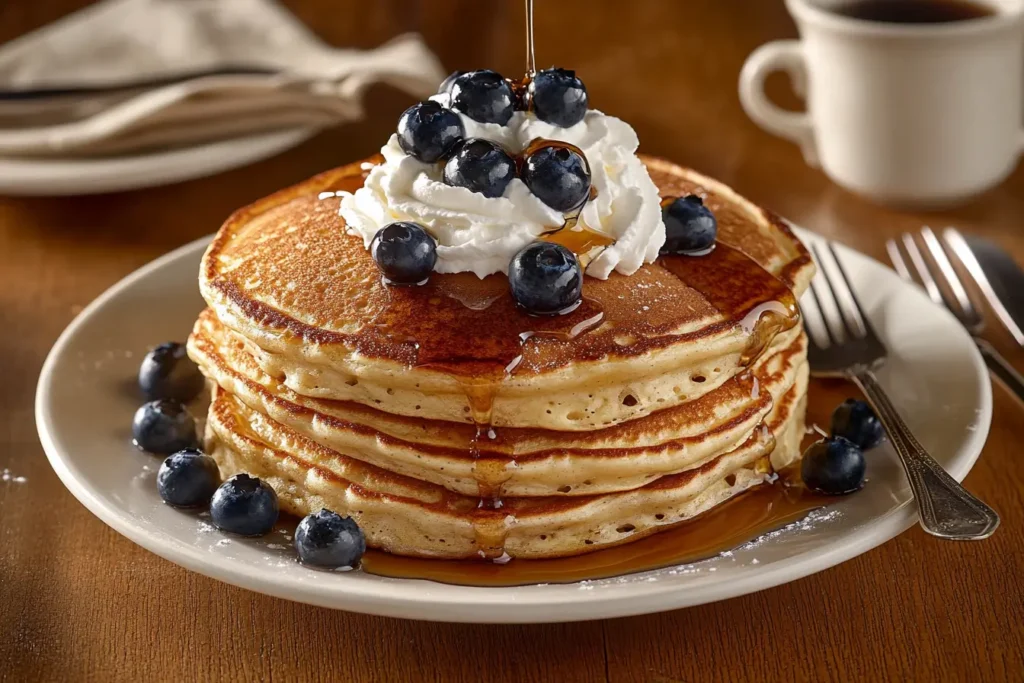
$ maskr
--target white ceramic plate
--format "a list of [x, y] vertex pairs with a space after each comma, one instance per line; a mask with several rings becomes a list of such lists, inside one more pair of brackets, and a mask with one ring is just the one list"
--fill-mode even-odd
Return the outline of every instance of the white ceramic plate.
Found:
[[316, 129], [298, 128], [212, 142], [191, 147], [140, 155], [90, 159], [22, 159], [0, 158], [0, 195], [31, 196], [57, 196], [105, 193], [157, 186], [211, 175], [261, 160], [296, 146], [316, 133]]
[[[871, 452], [867, 487], [793, 526], [722, 556], [684, 567], [577, 584], [494, 588], [459, 587], [418, 580], [389, 579], [361, 573], [325, 574], [297, 565], [288, 537], [279, 531], [257, 541], [226, 537], [197, 516], [172, 509], [161, 502], [153, 480], [160, 461], [130, 446], [130, 420], [140, 400], [134, 385], [139, 360], [149, 347], [170, 339], [184, 340], [203, 305], [195, 282], [205, 239], [182, 247], [128, 276], [85, 309], [57, 341], [43, 368], [37, 392], [36, 415], [41, 440], [54, 469], [73, 494], [104, 522], [145, 548], [187, 568], [232, 584], [283, 598], [352, 611], [425, 620], [492, 622], [552, 622], [605, 618], [661, 611], [734, 597], [797, 579], [847, 560], [896, 536], [917, 521], [907, 485], [894, 455], [883, 448]], [[890, 348], [892, 357], [880, 376], [920, 441], [958, 481], [973, 465], [987, 436], [991, 415], [991, 387], [985, 367], [968, 335], [945, 310], [932, 304], [921, 291], [902, 282], [891, 270], [856, 252], [840, 249], [840, 254], [877, 330]], [[801, 230], [804, 240], [818, 239]]]

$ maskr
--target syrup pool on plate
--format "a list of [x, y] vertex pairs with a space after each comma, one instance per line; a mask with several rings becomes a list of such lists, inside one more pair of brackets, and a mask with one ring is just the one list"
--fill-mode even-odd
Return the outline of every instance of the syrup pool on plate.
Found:
[[[842, 499], [813, 493], [798, 483], [798, 473], [787, 472], [775, 482], [758, 486], [697, 517], [634, 542], [573, 557], [539, 560], [514, 559], [505, 563], [480, 560], [436, 560], [404, 557], [369, 549], [363, 559], [363, 571], [387, 577], [430, 580], [450, 584], [488, 587], [579, 582], [627, 575], [694, 563], [732, 550], [772, 532], [805, 519], [811, 512]], [[827, 429], [833, 408], [847, 398], [863, 398], [855, 386], [845, 381], [812, 379], [808, 391], [807, 433], [802, 448], [822, 437], [811, 426]]]

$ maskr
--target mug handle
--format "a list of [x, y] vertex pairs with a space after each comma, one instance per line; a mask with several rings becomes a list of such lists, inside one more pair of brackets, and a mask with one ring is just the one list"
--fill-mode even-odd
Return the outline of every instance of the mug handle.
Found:
[[740, 74], [739, 93], [741, 103], [748, 116], [758, 125], [768, 132], [793, 141], [799, 145], [808, 164], [817, 167], [818, 157], [811, 119], [807, 112], [796, 112], [782, 109], [769, 100], [764, 91], [765, 80], [770, 73], [781, 70], [787, 72], [798, 95], [806, 98], [806, 64], [801, 42], [796, 40], [785, 40], [768, 43], [759, 47], [747, 59]]

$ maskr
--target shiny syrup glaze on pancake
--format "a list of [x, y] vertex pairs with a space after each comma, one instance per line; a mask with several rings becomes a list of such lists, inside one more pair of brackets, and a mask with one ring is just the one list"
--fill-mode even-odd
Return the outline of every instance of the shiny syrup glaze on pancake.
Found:
[[[210, 251], [214, 256], [239, 257], [225, 276], [209, 271], [207, 281], [234, 302], [248, 317], [319, 344], [346, 344], [364, 355], [453, 376], [463, 388], [476, 430], [469, 449], [477, 457], [495, 433], [490, 427], [493, 402], [503, 380], [512, 375], [539, 373], [572, 363], [639, 354], [741, 327], [749, 337], [742, 361], [748, 365], [760, 355], [779, 331], [793, 327], [800, 317], [788, 273], [803, 266], [808, 257], [805, 250], [777, 277], [761, 267], [779, 252], [772, 238], [750, 229], [750, 220], [733, 205], [682, 177], [652, 168], [652, 176], [664, 196], [701, 195], [719, 223], [719, 240], [713, 252], [699, 257], [664, 256], [628, 277], [614, 272], [604, 281], [585, 277], [582, 303], [568, 315], [533, 317], [518, 309], [508, 291], [507, 278], [499, 273], [480, 280], [472, 273], [434, 274], [424, 286], [406, 287], [386, 286], [360, 238], [345, 234], [335, 193], [358, 190], [376, 159], [330, 171], [236, 213], [227, 223], [241, 225], [262, 219], [260, 237], [235, 246], [232, 231], [221, 231]], [[478, 457], [474, 469], [484, 507], [502, 508], [501, 489], [515, 460]], [[298, 320], [245, 294], [247, 289], [287, 290], [288, 307], [317, 317], [312, 325]], [[478, 544], [485, 556], [500, 555], [506, 532], [502, 516], [492, 524], [478, 524]], [[546, 238], [579, 250], [598, 245], [586, 231], [570, 231], [572, 221]], [[349, 326], [345, 333], [324, 329], [341, 320]], [[263, 280], [280, 273], [280, 282], [268, 284]], [[215, 272], [219, 258], [210, 258], [208, 267]]]
[[[522, 356], [514, 368], [516, 375], [538, 374], [574, 363], [640, 355], [735, 328], [762, 303], [779, 302], [790, 327], [798, 320], [790, 275], [810, 259], [803, 248], [777, 278], [757, 264], [778, 256], [779, 249], [772, 238], [750, 229], [750, 220], [728, 204], [684, 179], [664, 171], [651, 173], [667, 195], [700, 194], [719, 220], [720, 245], [712, 253], [701, 257], [664, 257], [628, 277], [613, 273], [606, 281], [585, 278], [582, 305], [569, 315], [534, 318], [516, 307], [508, 291], [507, 277], [497, 274], [481, 280], [471, 273], [433, 274], [427, 284], [417, 287], [386, 287], [361, 239], [346, 234], [333, 192], [360, 188], [370, 165], [366, 162], [328, 172], [236, 213], [227, 223], [239, 227], [260, 219], [259, 236], [234, 243], [235, 230], [221, 231], [211, 250], [206, 280], [236, 305], [247, 317], [314, 343], [347, 345], [365, 356], [475, 379], [497, 373]], [[262, 292], [283, 299], [290, 310], [301, 311], [308, 320], [301, 321], [254, 299]], [[230, 272], [219, 272], [221, 255], [232, 262]], [[325, 329], [345, 322], [340, 332]]]
[[[809, 513], [836, 501], [835, 497], [816, 494], [798, 485], [788, 485], [786, 481], [799, 481], [799, 473], [787, 471], [776, 483], [762, 485], [731, 499], [695, 518], [626, 544], [572, 557], [538, 560], [515, 559], [504, 565], [491, 562], [439, 560], [405, 557], [370, 549], [363, 558], [362, 569], [369, 573], [398, 578], [423, 579], [451, 584], [488, 587], [569, 583], [620, 576], [688, 564], [719, 555], [802, 519]], [[856, 387], [846, 381], [812, 379], [808, 393], [808, 425], [828, 426], [833, 408], [848, 397], [863, 398]], [[821, 438], [816, 432], [806, 435], [801, 449]]]

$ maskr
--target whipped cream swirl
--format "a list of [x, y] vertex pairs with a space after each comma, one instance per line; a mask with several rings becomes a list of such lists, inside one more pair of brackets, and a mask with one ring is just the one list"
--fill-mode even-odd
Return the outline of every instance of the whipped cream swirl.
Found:
[[[565, 216], [533, 195], [519, 177], [512, 180], [501, 197], [489, 198], [465, 188], [449, 186], [442, 181], [442, 164], [425, 164], [403, 152], [394, 134], [381, 150], [385, 161], [371, 170], [362, 188], [353, 193], [342, 193], [341, 210], [349, 233], [360, 236], [368, 248], [377, 230], [394, 221], [413, 221], [423, 226], [438, 241], [436, 271], [442, 273], [472, 272], [481, 278], [493, 273], [506, 273], [512, 256], [543, 233], [549, 233], [565, 224]], [[655, 261], [666, 236], [657, 189], [636, 153], [639, 140], [631, 126], [617, 118], [590, 109], [582, 121], [567, 129], [548, 124], [525, 112], [516, 112], [507, 125], [481, 123], [460, 114], [468, 138], [485, 138], [501, 145], [512, 155], [518, 154], [536, 138], [564, 141], [581, 148], [589, 162], [596, 198], [586, 203], [578, 224], [615, 240], [588, 264], [586, 274], [605, 280], [613, 270], [631, 276], [643, 263]]]

